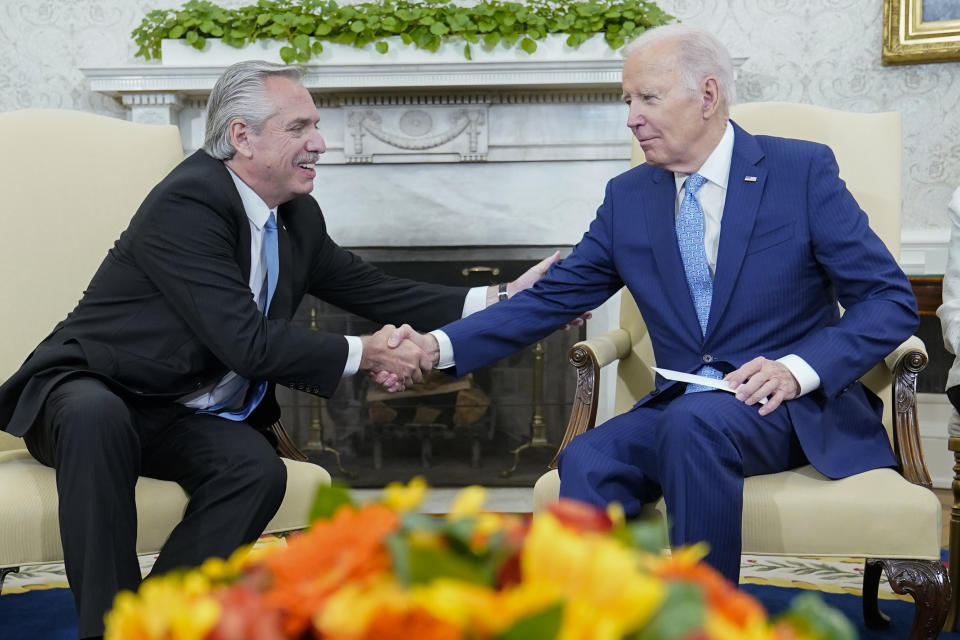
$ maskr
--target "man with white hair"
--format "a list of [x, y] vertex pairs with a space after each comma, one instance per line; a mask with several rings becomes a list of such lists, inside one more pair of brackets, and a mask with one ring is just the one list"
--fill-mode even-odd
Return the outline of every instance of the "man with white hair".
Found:
[[[343, 377], [362, 371], [388, 371], [394, 390], [419, 379], [431, 364], [415, 344], [387, 348], [390, 325], [371, 336], [346, 336], [299, 327], [290, 321], [306, 293], [381, 324], [406, 322], [426, 330], [497, 301], [499, 288], [441, 287], [390, 277], [338, 246], [329, 236], [318, 204], [311, 196], [317, 159], [326, 147], [317, 129], [318, 112], [296, 68], [250, 60], [229, 67], [218, 80], [209, 98], [205, 148], [188, 157], [152, 190], [101, 265], [79, 303], [0, 388], [0, 428], [23, 438], [34, 458], [56, 469], [61, 533], [67, 576], [76, 601], [81, 639], [103, 634], [103, 617], [120, 589], [136, 590], [141, 578], [136, 552], [137, 524], [134, 488], [139, 475], [178, 482], [191, 497], [184, 516], [163, 547], [153, 567], [154, 574], [228, 555], [240, 545], [255, 541], [283, 501], [287, 474], [267, 430], [281, 414], [273, 393], [275, 383], [329, 397]], [[531, 284], [557, 256], [553, 256], [506, 286], [508, 295]]]
[[659, 367], [728, 381], [737, 391], [733, 394], [657, 377], [656, 388], [629, 411], [575, 438], [560, 456], [561, 495], [600, 505], [618, 501], [632, 518], [644, 504], [665, 496], [673, 545], [709, 542], [708, 562], [735, 583], [739, 575], [743, 478], [810, 464], [833, 479], [896, 463], [880, 418], [881, 402], [857, 380], [912, 333], [918, 324], [915, 300], [907, 279], [843, 183], [830, 148], [816, 143], [750, 134], [728, 119], [734, 81], [729, 53], [710, 33], [690, 26], [672, 25], [650, 30], [628, 47], [622, 83], [630, 128], [645, 153], [646, 163], [610, 180], [596, 217], [572, 253], [529, 289], [504, 302], [422, 337], [399, 331], [417, 341], [440, 367], [452, 366], [462, 375], [538, 340], [564, 321], [596, 307], [626, 285], [644, 317]]

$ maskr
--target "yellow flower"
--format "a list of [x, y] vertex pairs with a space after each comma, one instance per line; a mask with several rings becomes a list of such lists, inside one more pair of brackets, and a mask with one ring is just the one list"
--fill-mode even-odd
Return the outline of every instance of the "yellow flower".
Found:
[[450, 508], [448, 519], [454, 520], [477, 516], [480, 512], [486, 499], [486, 492], [483, 487], [476, 485], [471, 485], [458, 492]]
[[221, 611], [220, 605], [210, 596], [210, 582], [197, 571], [184, 575], [175, 574], [149, 579], [142, 584], [138, 595], [128, 592], [121, 592], [115, 600], [114, 607], [107, 615], [105, 637], [109, 640], [203, 640], [219, 619]]
[[461, 629], [469, 628], [472, 622], [487, 615], [494, 609], [495, 596], [493, 591], [482, 585], [443, 578], [439, 578], [425, 584], [413, 586], [410, 591], [411, 601], [415, 605], [423, 608], [436, 618], [446, 621]]
[[611, 521], [613, 527], [623, 526], [626, 521], [625, 512], [622, 506], [619, 502], [610, 502], [607, 507], [607, 514]]
[[541, 512], [534, 520], [521, 556], [521, 563], [524, 582], [540, 585], [553, 585], [568, 602], [564, 615], [562, 639], [618, 637], [617, 634], [637, 628], [646, 622], [660, 607], [666, 596], [666, 587], [659, 578], [642, 572], [640, 568], [640, 553], [603, 534], [592, 532], [577, 533], [563, 526], [551, 515]]
[[367, 583], [357, 582], [344, 585], [331, 597], [323, 608], [319, 609], [313, 621], [315, 628], [323, 634], [335, 637], [362, 637], [374, 616], [380, 611], [387, 608], [403, 610], [409, 607], [409, 596], [393, 578], [383, 578]]
[[418, 508], [423, 501], [427, 491], [427, 485], [425, 479], [421, 476], [415, 476], [407, 485], [397, 482], [392, 482], [385, 487], [383, 497], [383, 503], [392, 510], [400, 512], [408, 512]]
[[762, 612], [752, 616], [741, 626], [734, 623], [725, 617], [722, 612], [707, 609], [703, 626], [712, 640], [771, 640], [774, 636], [772, 629], [768, 624]]
[[243, 545], [233, 552], [227, 560], [212, 557], [203, 562], [199, 569], [200, 573], [212, 582], [220, 582], [231, 579], [239, 575], [244, 569], [253, 564], [265, 555], [285, 546], [285, 542], [281, 539], [273, 539], [273, 541], [253, 544]]

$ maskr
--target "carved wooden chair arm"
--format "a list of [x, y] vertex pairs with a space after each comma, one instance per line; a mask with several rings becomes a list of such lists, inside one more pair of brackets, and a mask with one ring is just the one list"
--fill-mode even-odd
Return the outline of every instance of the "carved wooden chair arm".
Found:
[[928, 356], [923, 342], [917, 336], [912, 336], [885, 358], [885, 364], [893, 375], [892, 392], [894, 449], [904, 477], [911, 482], [932, 489], [932, 482], [924, 461], [921, 446], [917, 411], [916, 382], [917, 374], [927, 366]]
[[556, 455], [550, 464], [550, 468], [555, 468], [559, 452], [576, 436], [595, 426], [597, 409], [596, 397], [599, 381], [600, 369], [616, 360], [626, 357], [630, 353], [632, 345], [629, 332], [624, 329], [613, 329], [588, 340], [578, 342], [571, 347], [568, 355], [570, 363], [577, 369], [577, 383], [571, 415], [563, 439]]
[[276, 449], [279, 455], [292, 460], [306, 462], [308, 458], [296, 445], [285, 430], [281, 422], [278, 421], [269, 427], [269, 431], [273, 434], [277, 441]]

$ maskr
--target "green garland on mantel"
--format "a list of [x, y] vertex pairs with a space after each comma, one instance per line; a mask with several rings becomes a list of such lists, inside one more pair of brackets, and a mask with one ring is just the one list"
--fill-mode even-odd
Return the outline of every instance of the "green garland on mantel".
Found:
[[509, 48], [517, 44], [531, 55], [537, 48], [537, 41], [553, 33], [567, 34], [566, 44], [574, 48], [595, 34], [602, 33], [611, 48], [617, 49], [647, 29], [673, 21], [674, 17], [666, 13], [650, 0], [607, 1], [603, 0], [529, 0], [525, 3], [496, 0], [483, 0], [471, 6], [459, 6], [451, 0], [386, 0], [341, 6], [333, 0], [259, 0], [256, 4], [233, 9], [224, 8], [206, 0], [189, 0], [178, 10], [152, 10], [131, 34], [139, 48], [136, 55], [147, 59], [160, 58], [160, 44], [163, 39], [184, 39], [197, 49], [202, 49], [208, 38], [217, 38], [237, 48], [258, 40], [268, 39], [288, 42], [279, 52], [285, 63], [307, 63], [313, 55], [323, 52], [323, 41], [362, 47], [372, 42], [381, 54], [388, 52], [387, 38], [399, 36], [405, 44], [435, 52], [444, 41], [459, 39], [464, 42], [463, 56], [472, 60], [472, 44], [490, 49], [501, 43]]

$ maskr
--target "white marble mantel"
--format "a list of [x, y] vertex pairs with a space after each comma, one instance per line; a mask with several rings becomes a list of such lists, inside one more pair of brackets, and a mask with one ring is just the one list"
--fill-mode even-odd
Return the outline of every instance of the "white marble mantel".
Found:
[[[534, 57], [517, 50], [484, 51], [476, 47], [473, 62], [464, 58], [461, 44], [433, 54], [394, 44], [386, 56], [332, 44], [305, 68], [304, 84], [315, 98], [327, 147], [316, 179], [314, 195], [323, 208], [333, 238], [348, 247], [571, 246], [577, 242], [593, 217], [608, 179], [628, 168], [631, 136], [625, 126], [626, 111], [620, 96], [621, 55], [598, 38], [573, 51], [557, 38], [542, 44]], [[205, 103], [211, 87], [226, 66], [241, 58], [279, 59], [277, 44], [258, 43], [252, 50], [235, 50], [216, 42], [200, 53], [177, 41], [164, 44], [162, 64], [83, 69], [93, 90], [112, 96], [128, 108], [131, 121], [178, 124], [187, 153], [202, 145]]]

